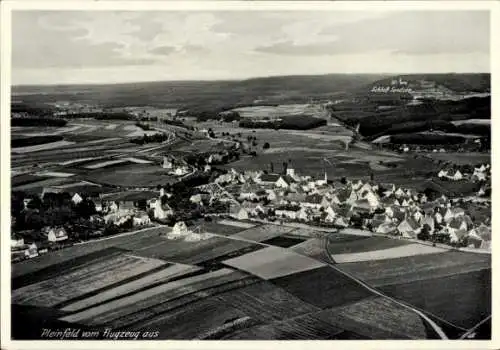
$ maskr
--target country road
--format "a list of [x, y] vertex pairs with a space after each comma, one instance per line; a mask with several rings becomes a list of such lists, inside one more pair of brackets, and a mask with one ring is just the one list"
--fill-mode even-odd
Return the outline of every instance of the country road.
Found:
[[[430, 325], [436, 333], [441, 339], [448, 339], [447, 335], [444, 332], [439, 325], [438, 325], [426, 315], [422, 312], [413, 307], [407, 305], [391, 297], [386, 295], [359, 279], [354, 276], [339, 269], [331, 262], [327, 264], [336, 271], [359, 284], [363, 287], [368, 290], [372, 293], [381, 297], [385, 298], [402, 307], [411, 311], [412, 311], [418, 315]], [[280, 248], [284, 250], [290, 250], [287, 248], [278, 247], [260, 242], [256, 242], [252, 240], [239, 237], [231, 236], [225, 236], [220, 234], [216, 234], [210, 233], [214, 236], [229, 239], [237, 240], [255, 244], [256, 243], [268, 247]], [[327, 245], [325, 244], [325, 249], [327, 254], [330, 260], [331, 255], [328, 251]]]

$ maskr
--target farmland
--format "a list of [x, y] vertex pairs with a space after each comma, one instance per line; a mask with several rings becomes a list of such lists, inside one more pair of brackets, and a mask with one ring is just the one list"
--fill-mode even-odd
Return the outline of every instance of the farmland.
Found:
[[[171, 228], [152, 221], [157, 227], [108, 236], [109, 222], [87, 228], [102, 239], [84, 240], [68, 248], [53, 251], [12, 265], [12, 313], [15, 339], [22, 339], [27, 334], [39, 339], [38, 329], [49, 327], [93, 329], [159, 330], [159, 339], [433, 339], [441, 337], [440, 329], [454, 339], [491, 314], [491, 256], [421, 244], [411, 240], [382, 237], [360, 228], [335, 229], [283, 223], [278, 225], [226, 218], [226, 206], [216, 201], [221, 188], [192, 197], [198, 184], [190, 180], [175, 186], [184, 175], [173, 175], [161, 165], [165, 157], [189, 179], [203, 172], [203, 180], [215, 178], [225, 170], [282, 172], [285, 161], [297, 174], [322, 179], [325, 171], [332, 186], [308, 183], [320, 192], [338, 189], [337, 185], [361, 179], [423, 191], [430, 188], [452, 197], [474, 195], [482, 184], [469, 181], [445, 181], [436, 179], [436, 174], [449, 163], [464, 164], [491, 163], [490, 153], [466, 152], [460, 146], [443, 152], [407, 152], [389, 143], [426, 142], [433, 144], [445, 138], [477, 145], [476, 136], [485, 137], [490, 128], [489, 97], [455, 102], [424, 102], [414, 106], [387, 106], [372, 102], [366, 92], [380, 76], [332, 76], [318, 77], [283, 77], [220, 82], [181, 82], [103, 86], [18, 88], [53, 91], [49, 93], [19, 96], [28, 102], [53, 102], [60, 98], [89, 102], [105, 112], [68, 114], [61, 120], [47, 121], [51, 109], [31, 109], [43, 117], [36, 122], [15, 120], [12, 129], [12, 188], [31, 194], [55, 190], [74, 191], [86, 195], [95, 187], [99, 193], [118, 192], [101, 196], [103, 210], [109, 200], [124, 206], [141, 206], [136, 215], [160, 217], [152, 209], [159, 201], [146, 202], [150, 210], [144, 213], [144, 197], [157, 199], [161, 185], [177, 218], [204, 235], [202, 240], [172, 238]], [[48, 217], [41, 226], [56, 226], [76, 211], [77, 204], [54, 210], [50, 195], [43, 210], [29, 207], [22, 197], [16, 203], [21, 225], [26, 217], [35, 222], [37, 210]], [[245, 173], [228, 185], [227, 191], [236, 196], [245, 182], [251, 189], [254, 175]], [[81, 222], [103, 219], [104, 215], [76, 216], [67, 228], [71, 241]], [[459, 203], [473, 217], [491, 217], [491, 207]], [[389, 145], [379, 145], [369, 140], [382, 137]], [[148, 117], [158, 117], [158, 123], [145, 124]], [[287, 195], [275, 188], [278, 200]], [[285, 124], [274, 125], [272, 120], [281, 118]], [[309, 129], [287, 131], [283, 126]], [[216, 153], [211, 162], [204, 153]], [[348, 217], [341, 206], [338, 215]], [[196, 219], [185, 218], [190, 211]], [[146, 116], [136, 121], [134, 115]], [[271, 209], [268, 219], [274, 220]]]
[[[373, 237], [324, 232], [273, 225], [232, 225], [234, 231], [197, 242], [165, 239], [169, 228], [154, 228], [130, 235], [72, 247], [67, 250], [42, 256], [13, 266], [13, 302], [17, 305], [54, 309], [52, 321], [91, 327], [103, 327], [138, 329], [159, 329], [161, 339], [419, 339], [429, 337], [420, 318], [410, 310], [382, 297], [375, 297], [372, 292], [331, 267], [324, 256], [327, 236], [333, 245], [347, 244], [359, 251], [362, 241], [376, 249], [386, 245]], [[394, 259], [341, 264], [337, 266], [376, 285], [388, 294], [464, 326], [480, 318], [487, 310], [481, 304], [478, 310], [462, 307], [462, 313], [452, 312], [441, 294], [422, 299], [424, 285], [412, 283], [416, 278], [443, 285], [459, 283], [464, 273], [470, 286], [460, 298], [464, 305], [470, 305], [466, 299], [478, 295], [478, 282], [489, 262], [486, 256], [477, 257], [473, 254], [450, 252]], [[300, 237], [303, 242], [287, 248], [265, 244], [287, 237]], [[474, 267], [479, 275], [468, 275], [466, 267]], [[15, 317], [29, 317], [16, 308]], [[219, 223], [208, 223], [213, 231], [217, 231]], [[448, 269], [449, 275], [436, 273]], [[394, 271], [398, 267], [408, 272]]]

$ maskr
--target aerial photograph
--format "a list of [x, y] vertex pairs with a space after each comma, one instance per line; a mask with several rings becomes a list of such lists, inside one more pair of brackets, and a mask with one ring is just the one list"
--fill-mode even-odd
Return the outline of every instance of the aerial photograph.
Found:
[[491, 340], [492, 272], [490, 12], [486, 10], [334, 10], [330, 9], [290, 10], [269, 7], [261, 11], [243, 10], [13, 10], [11, 18], [10, 183], [11, 339], [21, 340]]

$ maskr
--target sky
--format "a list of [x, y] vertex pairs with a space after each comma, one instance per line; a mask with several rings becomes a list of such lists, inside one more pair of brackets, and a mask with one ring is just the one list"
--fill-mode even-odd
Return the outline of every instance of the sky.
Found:
[[341, 73], [396, 73], [485, 72], [490, 72], [490, 21], [488, 11], [374, 11], [368, 12], [331, 10], [319, 11], [122, 11], [13, 11], [12, 16], [12, 85], [41, 84], [115, 83], [142, 81], [234, 79], [266, 76]]

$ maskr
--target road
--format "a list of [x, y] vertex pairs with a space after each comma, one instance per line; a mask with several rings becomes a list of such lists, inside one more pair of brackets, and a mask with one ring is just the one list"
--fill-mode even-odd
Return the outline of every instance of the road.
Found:
[[[343, 271], [339, 269], [331, 262], [329, 266], [345, 276], [356, 282], [374, 294], [378, 295], [391, 301], [406, 309], [412, 311], [418, 315], [430, 325], [436, 333], [441, 339], [449, 339], [445, 333], [441, 328], [441, 327], [419, 310], [411, 306], [405, 304], [391, 297], [384, 294], [353, 275], [349, 273]], [[331, 259], [331, 255], [328, 249], [327, 241], [325, 239], [325, 248], [328, 258]]]
[[[439, 325], [438, 325], [425, 314], [419, 310], [415, 308], [405, 304], [391, 297], [384, 294], [361, 280], [350, 274], [339, 269], [331, 262], [327, 264], [336, 271], [359, 284], [366, 289], [372, 293], [379, 296], [387, 299], [398, 305], [415, 313], [428, 323], [436, 333], [441, 339], [448, 339], [447, 335], [444, 332]], [[227, 236], [216, 234], [210, 233], [214, 236], [229, 239], [237, 240], [255, 244], [263, 245], [269, 247], [280, 248], [284, 250], [288, 250], [290, 249], [275, 246], [239, 237], [231, 236]], [[331, 255], [328, 250], [325, 239], [325, 249], [327, 254], [330, 259]]]
[[88, 241], [81, 242], [73, 244], [73, 246], [95, 243], [112, 239], [116, 239], [122, 237], [128, 236], [153, 229], [164, 227], [168, 227], [165, 225], [156, 225], [152, 227], [148, 227], [141, 229], [122, 233], [110, 236], [97, 239], [93, 239]]

